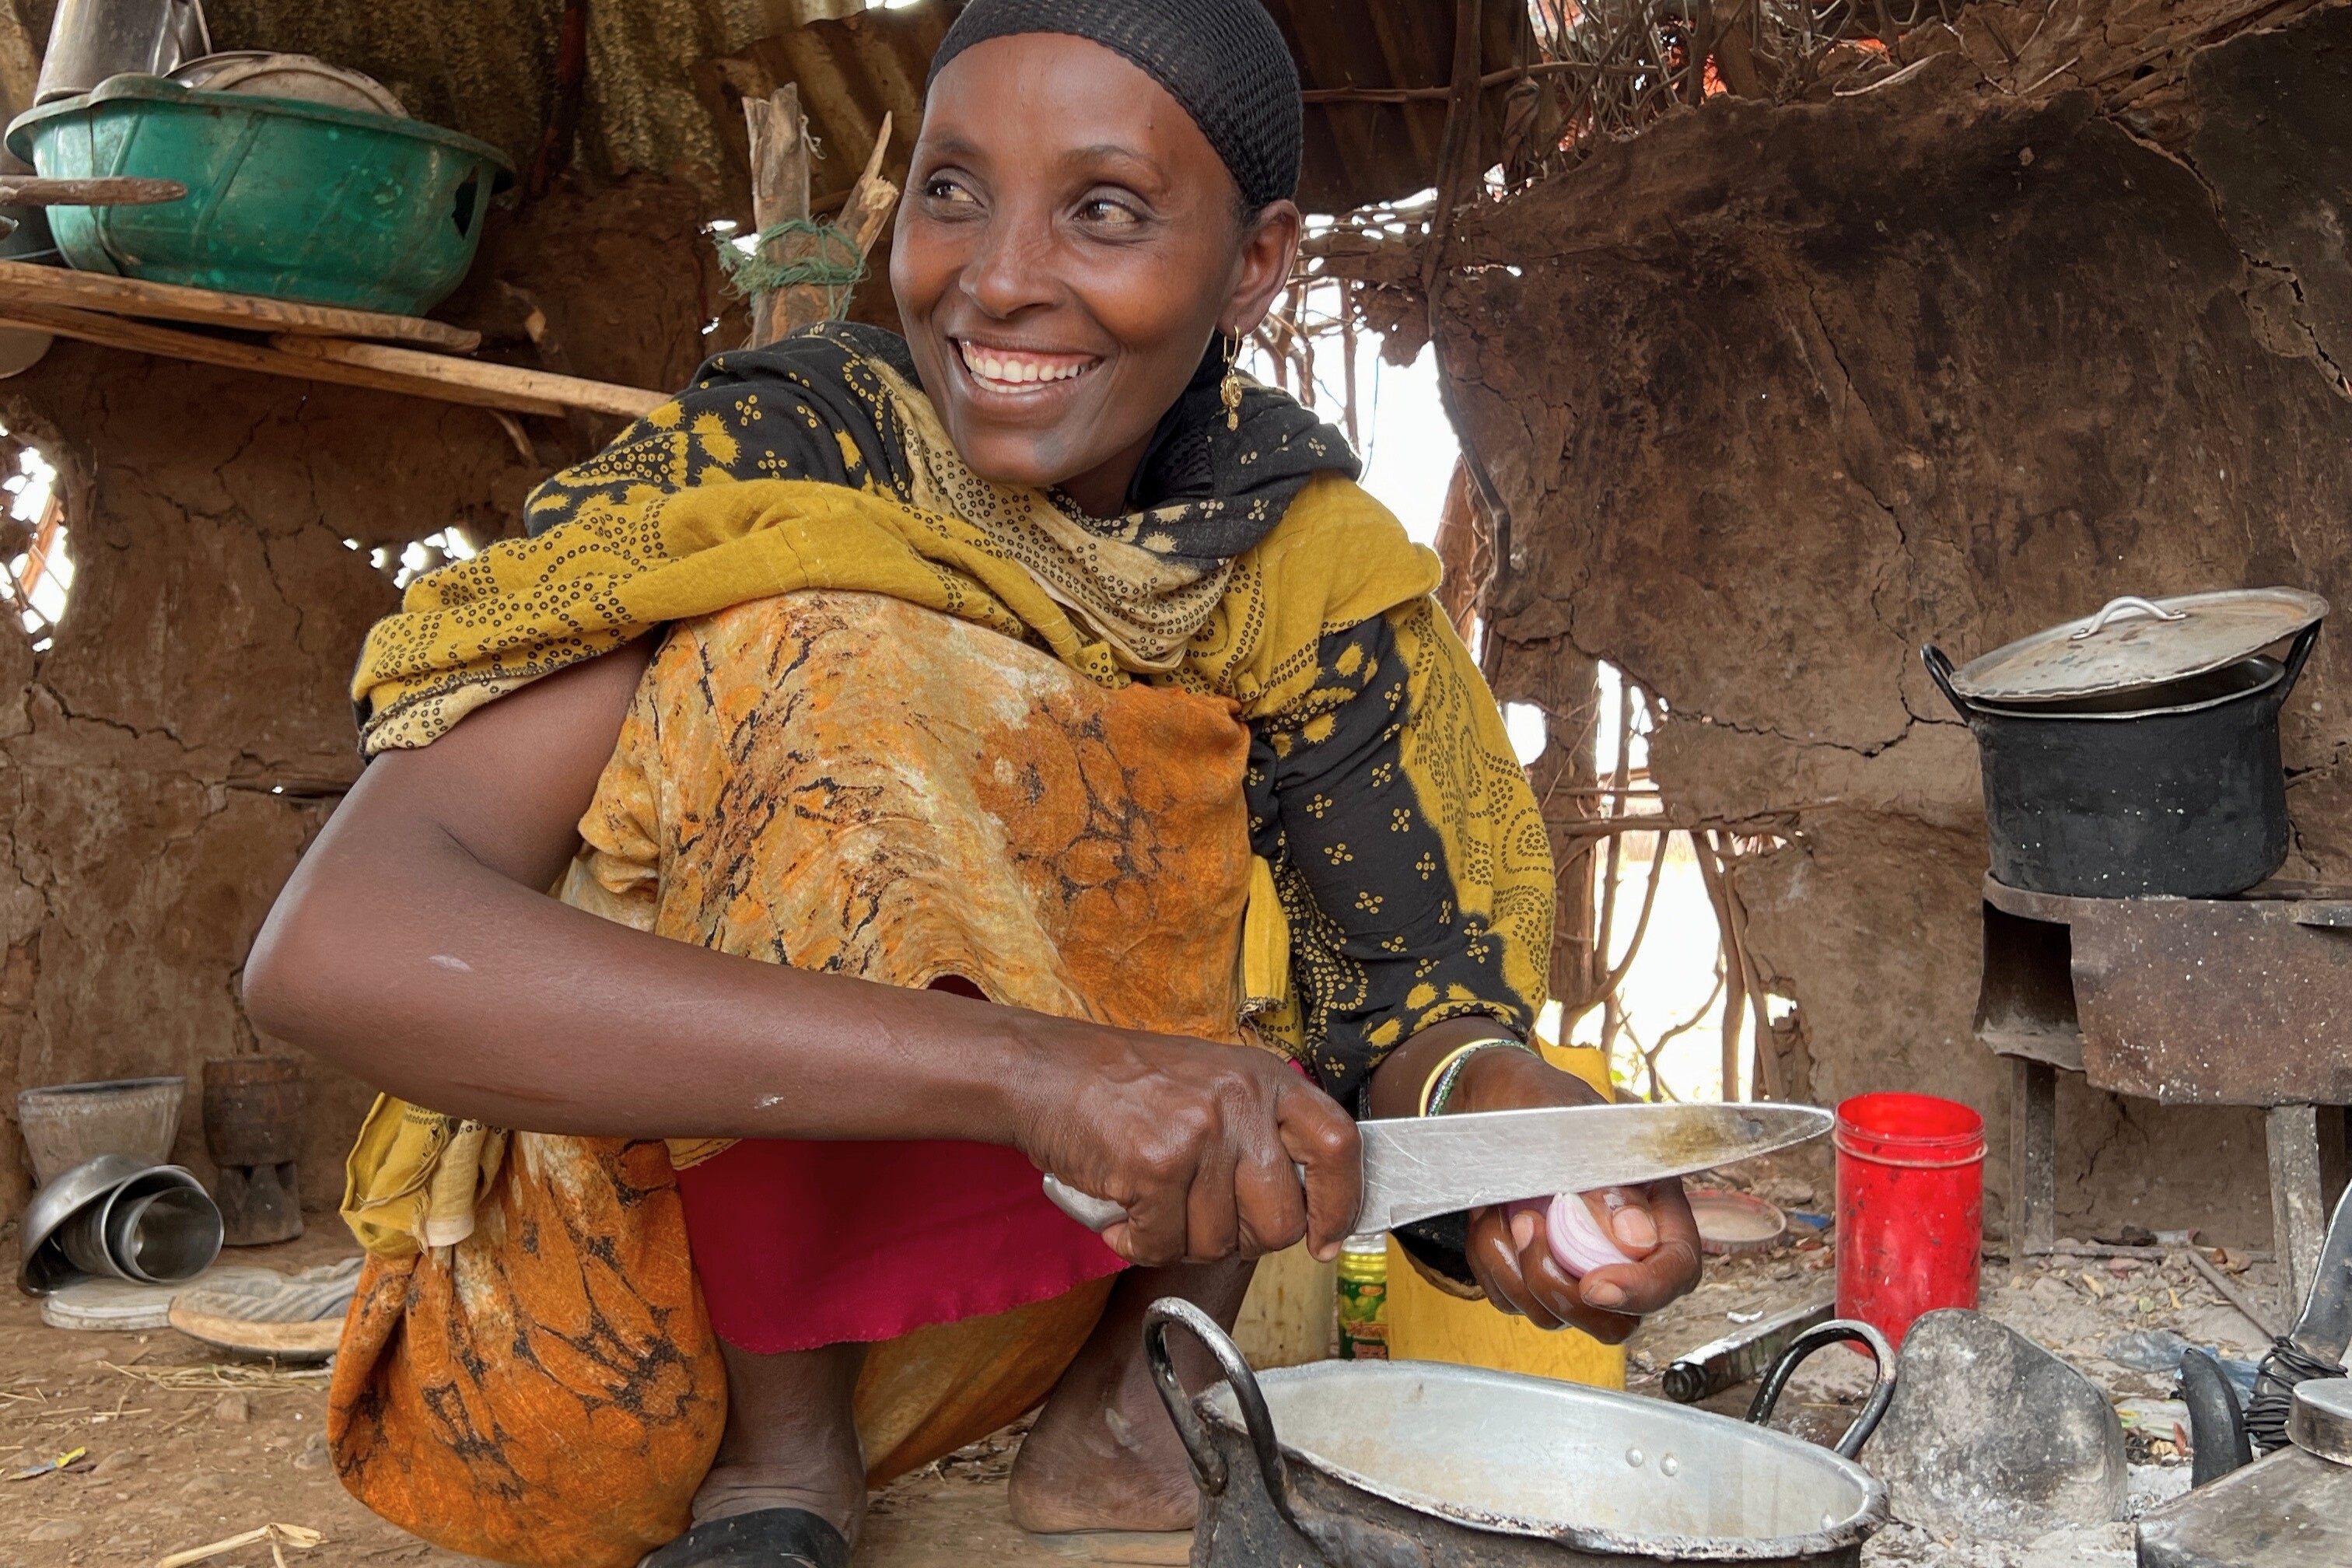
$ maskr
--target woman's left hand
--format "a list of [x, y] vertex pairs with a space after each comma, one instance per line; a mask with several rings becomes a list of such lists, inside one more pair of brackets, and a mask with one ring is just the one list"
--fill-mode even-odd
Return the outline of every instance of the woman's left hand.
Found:
[[[1697, 1229], [1678, 1179], [1583, 1194], [1597, 1223], [1633, 1262], [1597, 1268], [1578, 1280], [1570, 1277], [1551, 1256], [1542, 1214], [1497, 1206], [1470, 1211], [1468, 1259], [1493, 1304], [1549, 1330], [1571, 1324], [1606, 1343], [1622, 1342], [1644, 1315], [1693, 1289], [1699, 1279], [1700, 1262]], [[1466, 1062], [1446, 1104], [1449, 1114], [1602, 1103], [1604, 1097], [1579, 1078], [1559, 1069], [1527, 1051], [1494, 1048]]]

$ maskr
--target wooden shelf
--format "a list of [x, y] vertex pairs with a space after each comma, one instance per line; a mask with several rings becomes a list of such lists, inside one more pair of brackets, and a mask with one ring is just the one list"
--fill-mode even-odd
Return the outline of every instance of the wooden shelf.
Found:
[[[422, 319], [273, 300], [0, 260], [0, 321], [131, 352], [515, 412], [559, 417], [572, 408], [635, 418], [669, 399], [670, 394], [457, 357], [479, 346], [479, 333]], [[212, 331], [154, 324], [159, 320]]]

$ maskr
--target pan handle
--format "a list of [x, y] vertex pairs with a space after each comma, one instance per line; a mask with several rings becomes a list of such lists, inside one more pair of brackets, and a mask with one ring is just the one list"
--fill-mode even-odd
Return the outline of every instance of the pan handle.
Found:
[[1167, 1346], [1167, 1329], [1172, 1324], [1187, 1330], [1215, 1359], [1239, 1405], [1265, 1489], [1276, 1512], [1295, 1529], [1299, 1529], [1290, 1498], [1286, 1467], [1261, 1389], [1238, 1348], [1211, 1316], [1188, 1300], [1173, 1296], [1152, 1302], [1145, 1314], [1143, 1333], [1147, 1360], [1161, 1401], [1181, 1437], [1199, 1485], [1211, 1495], [1223, 1495], [1229, 1479], [1224, 1463], [1180, 1381]]
[[1798, 1337], [1767, 1373], [1746, 1416], [1747, 1422], [1761, 1425], [1768, 1421], [1789, 1378], [1801, 1363], [1822, 1349], [1838, 1342], [1855, 1342], [1868, 1348], [1876, 1366], [1876, 1380], [1863, 1410], [1833, 1448], [1839, 1456], [1853, 1460], [1882, 1420], [1892, 1398], [1895, 1383], [1895, 1357], [1891, 1345], [1880, 1331], [1864, 1321], [1839, 1319], [1823, 1323]]
[[1964, 721], [1971, 721], [1975, 715], [1971, 706], [1957, 690], [1952, 679], [1954, 667], [1951, 659], [1932, 643], [1922, 645], [1920, 656], [1928, 676]]

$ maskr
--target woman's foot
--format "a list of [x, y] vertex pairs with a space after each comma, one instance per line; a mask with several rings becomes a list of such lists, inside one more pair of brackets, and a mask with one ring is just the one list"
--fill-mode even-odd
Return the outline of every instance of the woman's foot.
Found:
[[[1016, 1457], [1010, 1481], [1010, 1511], [1022, 1529], [1039, 1533], [1098, 1531], [1167, 1531], [1192, 1529], [1197, 1516], [1198, 1494], [1185, 1451], [1161, 1404], [1142, 1352], [1140, 1324], [1150, 1302], [1171, 1294], [1192, 1300], [1230, 1329], [1245, 1294], [1255, 1264], [1228, 1263], [1129, 1270], [1120, 1279], [1095, 1331], [1047, 1402]], [[1190, 1341], [1171, 1340], [1186, 1386], [1196, 1387], [1216, 1376], [1213, 1363]]]
[[[762, 1356], [720, 1342], [728, 1374], [729, 1415], [719, 1451], [692, 1505], [698, 1536], [711, 1522], [774, 1510], [804, 1510], [837, 1532], [845, 1543], [855, 1543], [866, 1510], [865, 1464], [853, 1417], [852, 1399], [866, 1350], [858, 1343]], [[732, 1563], [738, 1560], [721, 1555], [711, 1562]], [[765, 1558], [741, 1557], [746, 1567]]]

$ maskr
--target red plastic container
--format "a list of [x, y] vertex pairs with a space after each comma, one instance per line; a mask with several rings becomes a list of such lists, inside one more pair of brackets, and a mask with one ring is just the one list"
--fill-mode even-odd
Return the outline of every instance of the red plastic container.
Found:
[[1840, 1317], [1858, 1318], [1878, 1328], [1898, 1349], [1913, 1320], [1932, 1310], [1978, 1307], [1982, 1233], [1982, 1166], [1986, 1147], [1982, 1117], [1967, 1106], [1934, 1097], [1906, 1093], [1878, 1093], [1852, 1098], [1839, 1106], [1833, 1135], [1837, 1171], [1837, 1310]]

